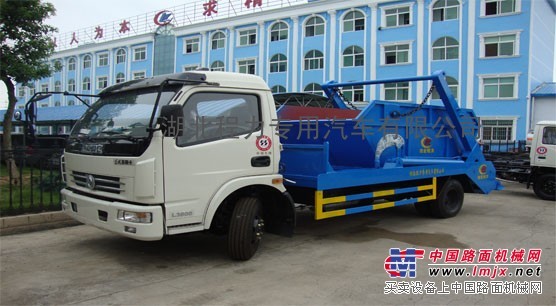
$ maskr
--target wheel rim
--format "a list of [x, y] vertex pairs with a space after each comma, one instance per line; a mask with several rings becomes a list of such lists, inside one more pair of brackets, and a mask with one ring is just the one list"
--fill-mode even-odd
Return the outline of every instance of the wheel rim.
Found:
[[258, 243], [262, 238], [262, 236], [264, 232], [264, 221], [261, 217], [257, 216], [254, 218], [253, 227], [253, 236], [252, 243]]
[[551, 195], [555, 194], [556, 185], [554, 179], [548, 179], [543, 182], [541, 187], [542, 187], [543, 192], [549, 195]]
[[461, 199], [460, 195], [456, 190], [452, 189], [448, 192], [447, 192], [444, 200], [444, 204], [447, 209], [447, 210], [452, 211], [457, 210], [459, 206]]

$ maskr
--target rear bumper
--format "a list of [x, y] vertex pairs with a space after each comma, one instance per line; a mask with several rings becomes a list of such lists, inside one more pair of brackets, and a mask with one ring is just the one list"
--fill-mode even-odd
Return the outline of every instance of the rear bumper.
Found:
[[[66, 189], [61, 190], [62, 200], [62, 208], [65, 213], [71, 217], [83, 223], [118, 234], [135, 239], [147, 241], [160, 240], [164, 235], [164, 227], [162, 206], [158, 205], [142, 206], [144, 205], [133, 205], [116, 201], [106, 201], [81, 195]], [[152, 223], [137, 223], [120, 220], [117, 220], [118, 210], [122, 210], [136, 212], [146, 212], [152, 214]], [[135, 232], [133, 233], [133, 227]]]

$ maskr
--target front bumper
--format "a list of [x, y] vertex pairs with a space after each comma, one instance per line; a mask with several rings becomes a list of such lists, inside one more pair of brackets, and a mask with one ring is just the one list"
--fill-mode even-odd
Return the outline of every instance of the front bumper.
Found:
[[[161, 205], [136, 205], [128, 204], [116, 201], [107, 201], [81, 195], [67, 189], [61, 190], [62, 200], [62, 209], [66, 214], [79, 221], [86, 224], [131, 238], [147, 241], [160, 240], [164, 235], [164, 217]], [[146, 212], [152, 214], [152, 223], [139, 223], [117, 220], [118, 210], [122, 210], [136, 212]]]

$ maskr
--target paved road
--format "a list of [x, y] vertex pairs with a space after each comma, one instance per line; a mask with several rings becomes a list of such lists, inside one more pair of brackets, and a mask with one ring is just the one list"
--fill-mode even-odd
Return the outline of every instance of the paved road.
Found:
[[[555, 202], [537, 200], [532, 193], [521, 185], [509, 183], [506, 191], [494, 193], [488, 196], [466, 195], [464, 209], [456, 218], [441, 220], [418, 217], [411, 207], [403, 207], [371, 213], [313, 222], [309, 213], [300, 211], [297, 233], [293, 239], [267, 235], [258, 254], [249, 262], [233, 262], [225, 255], [225, 239], [206, 234], [198, 234], [175, 237], [157, 242], [140, 242], [116, 236], [88, 226], [79, 226], [33, 233], [0, 237], [1, 265], [0, 304], [95, 304], [191, 304], [250, 304], [444, 304], [556, 304], [555, 263]], [[541, 276], [499, 278], [494, 281], [542, 281], [542, 294], [516, 295], [468, 295], [462, 294], [436, 295], [420, 294], [384, 295], [385, 282], [390, 280], [383, 267], [390, 247], [403, 249], [413, 247], [425, 249], [427, 255], [437, 248], [482, 249], [542, 248]], [[434, 283], [440, 287], [443, 280], [447, 284], [469, 280], [488, 281], [484, 278], [435, 278], [428, 276], [427, 267], [431, 260], [417, 260], [417, 279], [398, 279]]]

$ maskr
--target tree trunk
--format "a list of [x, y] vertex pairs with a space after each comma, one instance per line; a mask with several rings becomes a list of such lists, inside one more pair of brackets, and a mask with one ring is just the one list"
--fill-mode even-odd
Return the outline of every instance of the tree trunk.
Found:
[[9, 174], [12, 179], [11, 184], [15, 185], [19, 185], [19, 172], [17, 166], [13, 157], [14, 157], [12, 145], [12, 139], [11, 135], [12, 127], [12, 120], [17, 99], [15, 95], [15, 87], [10, 78], [6, 76], [2, 76], [1, 78], [7, 88], [8, 96], [8, 107], [3, 120], [3, 129], [2, 154], [4, 154], [5, 161]]

